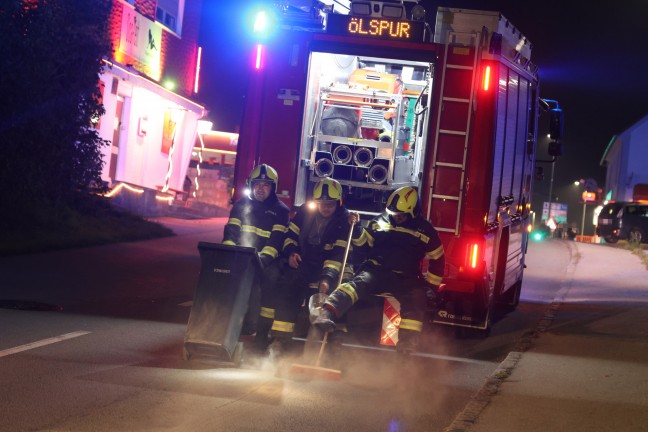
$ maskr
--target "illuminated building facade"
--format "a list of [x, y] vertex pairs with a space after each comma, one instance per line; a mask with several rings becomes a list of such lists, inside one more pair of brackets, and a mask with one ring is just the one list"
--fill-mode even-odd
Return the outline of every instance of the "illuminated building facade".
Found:
[[197, 132], [198, 122], [205, 113], [205, 108], [193, 100], [197, 95], [201, 51], [198, 45], [198, 38], [202, 0], [114, 0], [109, 23], [109, 36], [113, 45], [113, 57], [105, 60], [105, 67], [100, 77], [100, 84], [106, 113], [96, 125], [102, 138], [112, 143], [103, 149], [104, 162], [102, 178], [112, 189], [110, 195], [117, 204], [144, 215], [164, 213], [168, 205], [187, 196], [187, 172]]

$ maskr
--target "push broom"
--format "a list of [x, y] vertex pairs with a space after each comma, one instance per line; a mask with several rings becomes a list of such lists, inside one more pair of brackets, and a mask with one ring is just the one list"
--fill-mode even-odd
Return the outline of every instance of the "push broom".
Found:
[[[315, 379], [318, 378], [330, 380], [340, 380], [342, 374], [341, 370], [333, 369], [320, 366], [325, 347], [327, 343], [328, 331], [324, 333], [319, 352], [314, 365], [302, 364], [292, 364], [289, 370], [289, 374], [296, 376], [306, 377]], [[312, 324], [321, 312], [327, 295], [320, 293], [312, 295], [309, 301], [309, 318]], [[337, 286], [341, 284], [351, 242], [353, 230], [355, 222], [351, 224], [346, 247], [338, 281]]]

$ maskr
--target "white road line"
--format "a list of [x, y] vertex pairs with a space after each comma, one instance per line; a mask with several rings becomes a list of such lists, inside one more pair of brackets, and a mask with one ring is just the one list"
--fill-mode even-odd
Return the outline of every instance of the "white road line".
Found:
[[2, 357], [18, 353], [24, 351], [59, 342], [92, 333], [87, 331], [77, 331], [75, 332], [69, 333], [38, 341], [12, 348], [6, 350], [0, 351], [0, 357]]
[[191, 299], [190, 301], [182, 302], [184, 303], [179, 303], [178, 306], [183, 307], [191, 307], [193, 305], [193, 301]]

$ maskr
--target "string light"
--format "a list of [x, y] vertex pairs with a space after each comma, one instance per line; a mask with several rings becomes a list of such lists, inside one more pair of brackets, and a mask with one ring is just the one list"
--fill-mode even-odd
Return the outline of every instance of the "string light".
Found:
[[198, 133], [200, 134], [198, 134], [201, 145], [201, 147], [198, 154], [199, 160], [196, 166], [197, 170], [197, 174], [194, 180], [195, 184], [195, 189], [192, 194], [195, 199], [197, 196], [196, 192], [199, 190], [199, 178], [201, 175], [201, 163], [203, 162], [203, 158], [202, 155], [205, 148], [202, 134]]
[[171, 145], [169, 150], [168, 161], [168, 169], [165, 178], [165, 184], [161, 191], [166, 193], [169, 189], [169, 183], [173, 169], [173, 161], [172, 159], [175, 147], [175, 138], [177, 127], [177, 122], [173, 122], [173, 130], [171, 136]]
[[121, 183], [116, 186], [109, 192], [102, 195], [109, 198], [115, 195], [120, 192], [123, 188], [125, 188], [130, 191], [135, 193], [140, 194], [144, 192], [144, 189], [138, 188], [136, 188], [125, 183]]
[[173, 202], [174, 197], [172, 196], [168, 196], [156, 195], [156, 200], [169, 202], [167, 203], [171, 204], [172, 200]]

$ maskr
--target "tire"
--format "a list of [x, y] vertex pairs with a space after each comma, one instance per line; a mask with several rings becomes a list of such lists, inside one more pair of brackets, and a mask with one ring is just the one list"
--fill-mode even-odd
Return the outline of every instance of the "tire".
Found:
[[462, 327], [458, 326], [454, 327], [454, 335], [455, 339], [461, 340], [466, 339], [486, 339], [491, 335], [492, 325], [489, 318], [485, 329]]
[[491, 297], [487, 304], [467, 304], [465, 303], [457, 307], [452, 307], [452, 313], [457, 314], [467, 313], [469, 315], [474, 316], [478, 310], [483, 312], [485, 315], [483, 325], [484, 329], [459, 326], [454, 326], [454, 335], [456, 339], [484, 339], [490, 335], [493, 321], [493, 315], [495, 308]]
[[606, 236], [605, 239], [606, 242], [612, 244], [619, 242], [617, 241], [619, 240], [617, 236], [609, 235], [610, 236]]
[[[502, 230], [501, 236], [497, 243], [498, 247], [497, 254], [497, 262], [495, 270], [495, 278], [493, 288], [493, 293], [495, 303], [499, 303], [504, 285], [506, 269], [506, 265], [508, 257], [508, 248], [510, 233], [508, 227], [507, 227]], [[490, 303], [490, 299], [487, 299], [487, 303]]]
[[641, 230], [637, 229], [633, 229], [629, 232], [628, 237], [628, 242], [630, 243], [637, 244], [641, 244], [643, 240], [643, 234]]
[[521, 291], [522, 281], [519, 280], [511, 287], [501, 296], [500, 296], [498, 305], [505, 313], [511, 312], [516, 309], [519, 304]]

